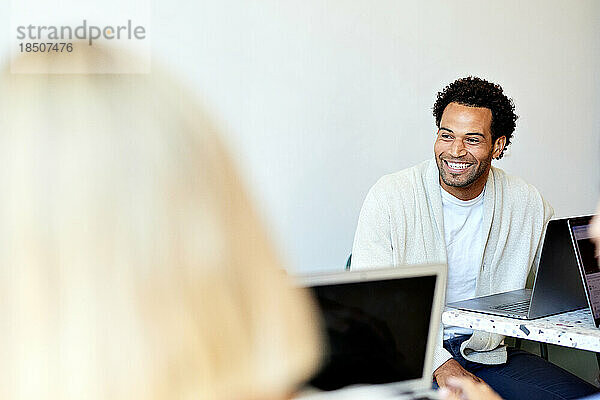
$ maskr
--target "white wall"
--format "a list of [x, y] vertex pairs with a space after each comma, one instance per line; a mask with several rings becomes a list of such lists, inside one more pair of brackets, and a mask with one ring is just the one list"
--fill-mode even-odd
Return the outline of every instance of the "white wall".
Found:
[[[431, 108], [437, 91], [457, 77], [473, 74], [498, 82], [514, 98], [520, 118], [510, 154], [495, 165], [521, 176], [539, 188], [561, 216], [592, 212], [599, 193], [599, 125], [596, 113], [600, 105], [600, 1], [462, 1], [318, 0], [286, 1], [266, 0], [180, 1], [153, 0], [152, 39], [156, 59], [173, 67], [205, 99], [226, 132], [237, 159], [291, 269], [304, 270], [342, 267], [350, 250], [359, 209], [367, 190], [381, 175], [405, 168], [431, 156], [435, 131]], [[8, 18], [4, 12], [0, 23]]]

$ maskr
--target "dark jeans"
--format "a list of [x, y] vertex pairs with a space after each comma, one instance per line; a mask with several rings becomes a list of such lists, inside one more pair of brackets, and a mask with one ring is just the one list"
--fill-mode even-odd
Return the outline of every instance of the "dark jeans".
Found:
[[455, 360], [465, 369], [483, 380], [489, 385], [505, 400], [513, 400], [524, 399], [531, 400], [576, 399], [599, 392], [597, 388], [572, 374], [538, 356], [532, 354], [525, 351], [512, 348], [508, 348], [508, 362], [500, 365], [486, 365], [465, 360], [460, 353], [460, 344], [471, 336], [463, 335], [444, 341], [444, 348], [450, 352]]

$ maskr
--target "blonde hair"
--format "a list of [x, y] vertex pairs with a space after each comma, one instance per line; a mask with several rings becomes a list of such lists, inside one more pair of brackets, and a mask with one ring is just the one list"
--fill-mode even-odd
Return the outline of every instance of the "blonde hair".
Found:
[[[7, 399], [243, 399], [276, 398], [285, 395], [312, 373], [318, 360], [319, 339], [312, 305], [305, 292], [293, 287], [285, 275], [214, 126], [180, 85], [158, 71], [145, 75], [12, 75], [5, 71], [0, 82], [0, 183], [3, 193], [0, 197], [0, 344], [0, 397]], [[73, 55], [72, 62], [91, 62]], [[105, 63], [109, 53], [98, 51]]]

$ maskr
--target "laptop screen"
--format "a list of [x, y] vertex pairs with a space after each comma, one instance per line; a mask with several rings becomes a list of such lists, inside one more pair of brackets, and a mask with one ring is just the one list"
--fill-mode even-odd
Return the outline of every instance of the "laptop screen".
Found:
[[334, 284], [311, 287], [322, 313], [327, 333], [328, 345], [324, 366], [309, 384], [322, 390], [332, 390], [354, 384], [381, 384], [422, 378], [423, 374], [430, 321], [437, 276], [424, 276]]
[[597, 322], [600, 318], [600, 268], [598, 264], [598, 260], [595, 256], [595, 249], [594, 244], [591, 240], [591, 235], [589, 231], [590, 224], [589, 223], [590, 218], [580, 219], [579, 218], [571, 223], [571, 227], [578, 253], [580, 263], [585, 280], [586, 287], [593, 316]]

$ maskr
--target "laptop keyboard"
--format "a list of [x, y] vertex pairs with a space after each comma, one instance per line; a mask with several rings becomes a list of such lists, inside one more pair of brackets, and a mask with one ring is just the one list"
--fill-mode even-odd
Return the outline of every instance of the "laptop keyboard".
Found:
[[527, 314], [530, 304], [530, 300], [525, 300], [512, 303], [503, 304], [492, 307], [494, 309], [512, 313], [521, 314]]

